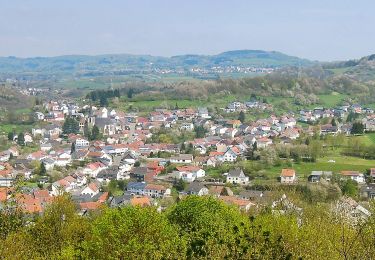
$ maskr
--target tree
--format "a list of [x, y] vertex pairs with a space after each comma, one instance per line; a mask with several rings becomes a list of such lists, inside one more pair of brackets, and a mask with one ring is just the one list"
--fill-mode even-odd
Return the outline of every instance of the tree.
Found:
[[179, 259], [183, 258], [185, 250], [184, 241], [179, 237], [176, 229], [168, 221], [164, 215], [157, 212], [156, 208], [150, 207], [145, 208], [133, 207], [126, 207], [119, 209], [108, 209], [95, 220], [93, 224], [92, 237], [87, 244], [88, 259]]
[[7, 137], [9, 141], [13, 141], [14, 139], [14, 132], [12, 131], [8, 133]]
[[130, 88], [127, 93], [127, 97], [130, 99], [132, 99], [134, 92], [135, 91], [131, 88]]
[[18, 145], [23, 146], [25, 145], [25, 140], [24, 135], [21, 131], [18, 135], [17, 140]]
[[181, 179], [179, 179], [175, 181], [174, 186], [175, 187], [177, 191], [184, 191], [187, 185], [188, 184]]
[[75, 153], [76, 149], [75, 142], [73, 142], [71, 146], [71, 154]]
[[120, 98], [121, 94], [120, 96], [120, 92], [119, 89], [115, 89], [114, 92], [114, 96]]
[[183, 141], [180, 147], [180, 151], [183, 152], [186, 150], [186, 147], [184, 142]]
[[62, 129], [64, 134], [68, 135], [69, 134], [77, 134], [79, 131], [79, 122], [75, 119], [71, 117], [67, 117], [64, 122]]
[[47, 172], [45, 167], [45, 163], [43, 162], [41, 162], [39, 172], [40, 175], [45, 176]]
[[245, 121], [245, 113], [242, 111], [240, 111], [238, 119], [239, 121], [240, 119], [241, 123], [244, 123]]
[[107, 107], [109, 104], [106, 96], [102, 95], [104, 96], [100, 96], [100, 106], [103, 107]]
[[194, 129], [196, 138], [201, 138], [205, 137], [205, 135], [207, 131], [203, 126], [199, 125], [200, 126], [195, 126]]
[[333, 118], [331, 122], [332, 126], [337, 126], [337, 124], [335, 118]]
[[238, 259], [232, 255], [239, 249], [240, 239], [240, 234], [243, 234], [245, 225], [240, 223], [246, 223], [246, 219], [236, 208], [225, 205], [224, 203], [212, 197], [188, 196], [173, 207], [168, 213], [168, 218], [171, 223], [179, 227], [180, 236], [186, 239], [187, 243], [187, 259]]
[[85, 137], [89, 139], [90, 139], [90, 132], [88, 124], [88, 122], [89, 121], [85, 120], [83, 132]]
[[99, 139], [100, 135], [100, 133], [99, 129], [95, 124], [92, 129], [91, 136], [91, 140], [95, 140]]
[[352, 134], [363, 134], [364, 130], [364, 125], [360, 122], [354, 122], [352, 126], [351, 133]]
[[357, 182], [354, 181], [350, 179], [345, 181], [342, 187], [342, 190], [343, 194], [352, 197], [356, 197], [358, 194]]

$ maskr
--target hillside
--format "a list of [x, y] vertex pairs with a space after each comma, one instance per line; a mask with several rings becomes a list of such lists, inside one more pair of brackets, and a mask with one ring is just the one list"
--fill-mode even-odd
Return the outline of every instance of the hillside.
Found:
[[364, 82], [373, 82], [375, 79], [375, 54], [371, 54], [373, 55], [366, 56], [356, 60], [352, 60], [332, 63], [327, 64], [323, 64], [323, 68], [324, 68], [332, 72], [334, 76], [345, 76], [353, 80]]
[[[191, 68], [208, 69], [215, 67], [229, 67], [233, 66], [248, 67], [261, 67], [270, 68], [290, 66], [303, 66], [313, 64], [308, 60], [286, 55], [280, 52], [255, 50], [238, 50], [226, 52], [216, 55], [186, 55], [167, 57], [162, 57], [146, 55], [140, 55], [118, 54], [92, 56], [76, 55], [52, 57], [17, 58], [18, 57], [0, 57], [0, 75], [7, 76], [40, 76], [57, 75], [62, 76], [66, 75], [83, 76], [124, 75], [132, 73], [147, 73], [151, 74], [166, 73], [159, 70], [167, 70], [168, 73], [176, 72], [177, 73], [189, 72]], [[214, 73], [214, 71], [206, 71], [203, 73]]]

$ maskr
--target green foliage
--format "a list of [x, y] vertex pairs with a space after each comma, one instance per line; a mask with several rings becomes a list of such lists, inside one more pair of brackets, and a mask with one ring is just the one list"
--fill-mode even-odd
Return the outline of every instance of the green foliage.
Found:
[[97, 140], [101, 138], [100, 132], [99, 128], [95, 125], [94, 125], [91, 132], [90, 139], [91, 140]]
[[363, 134], [364, 132], [364, 125], [360, 122], [354, 122], [352, 126], [351, 133], [352, 134]]
[[358, 196], [358, 186], [357, 182], [350, 179], [348, 180], [346, 180], [342, 185], [342, 190], [343, 194], [354, 198]]
[[93, 224], [92, 237], [86, 244], [88, 258], [93, 259], [179, 259], [184, 257], [184, 243], [183, 239], [179, 237], [176, 229], [170, 224], [165, 216], [157, 212], [155, 208], [139, 208], [125, 207], [125, 208], [105, 210], [103, 214], [96, 219]]
[[195, 135], [196, 138], [202, 138], [206, 136], [204, 135], [208, 132], [207, 131], [203, 126], [199, 125], [200, 126], [196, 126], [194, 127]]
[[239, 121], [240, 119], [241, 123], [244, 123], [245, 121], [245, 113], [242, 111], [240, 111], [238, 119]]
[[79, 122], [75, 119], [71, 117], [67, 117], [65, 120], [62, 128], [63, 134], [67, 134], [66, 135], [73, 133], [73, 134], [77, 134], [79, 131]]
[[194, 196], [189, 196], [173, 207], [168, 213], [168, 218], [172, 224], [178, 225], [180, 234], [187, 242], [187, 258], [203, 258], [214, 259], [230, 257], [236, 255], [239, 249], [237, 240], [239, 235], [243, 234], [245, 227], [246, 219], [241, 215], [237, 209], [228, 206], [213, 198], [205, 198]]
[[17, 143], [18, 145], [23, 146], [25, 145], [25, 140], [24, 135], [21, 131], [21, 133], [19, 133], [17, 139]]

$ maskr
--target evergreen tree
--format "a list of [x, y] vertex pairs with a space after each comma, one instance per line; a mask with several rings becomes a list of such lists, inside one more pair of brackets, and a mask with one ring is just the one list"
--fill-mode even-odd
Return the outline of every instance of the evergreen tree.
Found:
[[364, 125], [360, 122], [357, 122], [353, 123], [351, 131], [351, 134], [363, 134], [364, 132]]
[[73, 154], [76, 150], [75, 142], [73, 142], [71, 146], [71, 154]]
[[180, 151], [182, 152], [186, 150], [185, 143], [183, 142], [180, 147]]
[[131, 88], [130, 88], [127, 93], [127, 97], [130, 99], [132, 99], [134, 92], [135, 91]]
[[332, 126], [337, 126], [337, 124], [335, 118], [333, 118], [331, 122]]
[[43, 176], [46, 175], [46, 171], [47, 173], [44, 162], [43, 161], [40, 165], [40, 167], [39, 174]]
[[117, 90], [114, 90], [114, 96], [120, 98], [120, 93], [119, 89], [115, 89]]
[[18, 138], [17, 141], [18, 145], [22, 145], [21, 146], [25, 145], [25, 140], [24, 135], [22, 132], [18, 134]]
[[243, 123], [245, 122], [245, 114], [242, 110], [239, 114], [238, 120], [242, 121], [240, 122]]
[[14, 137], [14, 132], [12, 131], [13, 132], [9, 132], [7, 136], [9, 141], [13, 141]]
[[77, 134], [79, 131], [79, 123], [76, 119], [69, 117], [67, 117], [64, 122], [62, 129], [64, 134], [70, 134], [72, 133]]
[[107, 107], [108, 105], [109, 104], [106, 96], [102, 95], [100, 98], [100, 106], [103, 107]]
[[91, 140], [95, 140], [99, 139], [100, 135], [100, 133], [99, 129], [95, 124], [92, 129], [91, 136]]
[[89, 121], [85, 120], [83, 132], [84, 132], [84, 136], [89, 139], [90, 137], [90, 131], [89, 129], [88, 122]]

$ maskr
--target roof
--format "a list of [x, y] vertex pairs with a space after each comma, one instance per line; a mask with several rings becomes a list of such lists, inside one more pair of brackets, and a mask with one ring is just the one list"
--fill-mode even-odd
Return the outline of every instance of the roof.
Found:
[[206, 188], [206, 186], [200, 182], [192, 182], [192, 184], [191, 182], [187, 188], [187, 192], [190, 193], [197, 193], [204, 188]]
[[341, 171], [341, 175], [348, 176], [356, 176], [360, 175], [360, 172], [356, 171]]
[[151, 204], [151, 202], [149, 198], [147, 197], [134, 197], [130, 200], [130, 204], [133, 206], [139, 206], [141, 207], [146, 206], [150, 206]]
[[245, 207], [249, 205], [255, 205], [255, 204], [247, 200], [240, 199], [236, 197], [232, 196], [221, 196], [219, 199], [229, 204], [232, 204], [241, 207]]
[[197, 166], [179, 166], [175, 168], [177, 169], [177, 170], [181, 172], [196, 172], [200, 170], [201, 170], [201, 168]]
[[296, 175], [294, 174], [296, 174], [294, 169], [282, 169], [281, 176], [282, 177], [292, 177]]
[[151, 184], [147, 184], [144, 189], [149, 190], [155, 190], [162, 191], [167, 189], [162, 185], [152, 184]]
[[145, 188], [147, 184], [144, 182], [129, 182], [127, 185], [127, 190], [133, 189], [140, 190], [144, 189]]
[[236, 168], [238, 169], [232, 169], [228, 172], [228, 176], [233, 177], [240, 177], [240, 176], [245, 174], [243, 173], [242, 169]]

